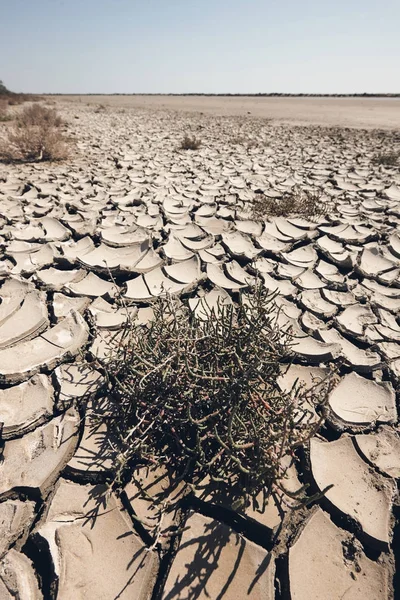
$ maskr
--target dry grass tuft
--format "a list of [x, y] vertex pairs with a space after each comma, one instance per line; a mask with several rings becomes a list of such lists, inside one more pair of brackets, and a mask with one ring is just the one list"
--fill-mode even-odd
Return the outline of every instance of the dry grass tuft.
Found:
[[55, 161], [63, 160], [68, 157], [68, 142], [60, 130], [62, 121], [54, 109], [47, 108], [38, 104], [26, 106], [16, 118], [15, 125], [0, 143], [0, 159], [5, 162], [22, 162]]
[[316, 219], [329, 213], [330, 209], [327, 203], [322, 198], [322, 193], [318, 190], [312, 191], [295, 186], [292, 190], [285, 193], [279, 198], [271, 198], [267, 197], [262, 194], [256, 194], [253, 204], [253, 218], [262, 220], [269, 217], [294, 216], [299, 216], [310, 219]]
[[180, 148], [180, 149], [185, 150], [197, 150], [201, 145], [201, 140], [196, 138], [195, 136], [191, 137], [187, 135], [185, 135], [185, 136], [181, 143]]
[[381, 165], [390, 167], [399, 165], [400, 156], [400, 152], [388, 152], [386, 153], [379, 153], [375, 155], [372, 159], [372, 163], [376, 165]]

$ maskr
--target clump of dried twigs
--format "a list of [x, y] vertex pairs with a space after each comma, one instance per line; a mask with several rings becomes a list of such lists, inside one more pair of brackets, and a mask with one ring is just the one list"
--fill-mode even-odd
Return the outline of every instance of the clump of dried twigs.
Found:
[[330, 212], [330, 208], [326, 201], [323, 200], [320, 190], [313, 190], [303, 189], [295, 185], [291, 190], [284, 193], [278, 198], [270, 198], [262, 194], [256, 194], [253, 204], [252, 210], [254, 219], [264, 219], [273, 216], [299, 216], [310, 219], [316, 219], [325, 215]]
[[193, 487], [206, 478], [215, 483], [222, 483], [232, 490], [240, 490], [236, 506], [244, 506], [262, 490], [270, 489], [281, 481], [285, 474], [284, 460], [314, 435], [321, 422], [315, 419], [314, 407], [324, 404], [326, 389], [321, 386], [307, 392], [297, 381], [291, 391], [283, 391], [276, 381], [289, 365], [292, 355], [290, 335], [281, 331], [277, 324], [277, 309], [273, 298], [259, 285], [242, 295], [238, 305], [222, 305], [215, 308], [206, 307], [210, 318], [201, 321], [185, 306], [168, 297], [160, 300], [154, 305], [154, 317], [146, 327], [129, 321], [117, 342], [110, 345], [107, 359], [98, 359], [97, 364], [107, 376], [111, 404], [107, 419], [110, 439], [116, 440], [119, 452], [115, 476], [119, 480], [124, 479], [124, 471], [141, 464], [168, 470]]

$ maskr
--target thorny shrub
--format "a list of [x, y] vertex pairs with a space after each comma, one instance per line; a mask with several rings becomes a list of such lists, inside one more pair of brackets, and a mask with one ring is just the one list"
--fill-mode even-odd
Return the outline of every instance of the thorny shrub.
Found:
[[322, 199], [320, 190], [310, 190], [294, 186], [291, 190], [283, 193], [281, 197], [277, 198], [269, 198], [263, 194], [257, 193], [253, 202], [252, 210], [254, 219], [264, 219], [275, 216], [277, 217], [298, 216], [311, 219], [316, 219], [325, 215], [330, 212], [330, 206]]
[[[154, 317], [145, 327], [129, 320], [121, 335], [110, 344], [106, 359], [96, 359], [95, 363], [106, 375], [110, 405], [107, 411], [108, 437], [118, 450], [115, 477], [117, 484], [125, 480], [137, 465], [146, 465], [173, 473], [192, 490], [206, 479], [215, 484], [224, 484], [230, 490], [236, 490], [235, 508], [244, 507], [260, 493], [282, 486], [286, 471], [285, 458], [292, 457], [294, 451], [312, 437], [320, 426], [322, 417], [316, 416], [315, 409], [325, 404], [328, 388], [322, 384], [307, 391], [297, 380], [290, 391], [285, 391], [278, 385], [278, 377], [289, 368], [292, 355], [291, 335], [280, 330], [277, 324], [277, 307], [272, 296], [258, 285], [242, 295], [237, 305], [219, 305], [215, 308], [203, 306], [208, 318], [199, 318], [182, 303], [167, 297], [154, 304]], [[98, 415], [98, 422], [104, 422], [104, 416]]]
[[36, 104], [25, 107], [17, 117], [13, 129], [9, 130], [8, 135], [1, 141], [0, 150], [0, 156], [3, 161], [10, 162], [62, 160], [68, 156], [68, 145], [66, 139], [60, 130], [62, 121], [54, 109], [47, 108], [38, 104]]
[[180, 149], [185, 150], [197, 150], [201, 145], [201, 140], [197, 139], [195, 136], [191, 137], [187, 135], [186, 134], [182, 141], [180, 147]]

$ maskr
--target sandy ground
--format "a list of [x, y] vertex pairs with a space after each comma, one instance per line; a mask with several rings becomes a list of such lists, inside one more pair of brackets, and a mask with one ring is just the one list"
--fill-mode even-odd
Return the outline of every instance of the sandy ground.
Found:
[[60, 99], [75, 102], [84, 102], [90, 104], [101, 104], [112, 107], [125, 107], [146, 108], [154, 110], [172, 110], [180, 112], [197, 112], [221, 116], [250, 116], [276, 120], [282, 123], [303, 125], [307, 124], [372, 129], [400, 129], [400, 98], [292, 98], [218, 97], [189, 96], [191, 97], [171, 96], [97, 96], [61, 96]]

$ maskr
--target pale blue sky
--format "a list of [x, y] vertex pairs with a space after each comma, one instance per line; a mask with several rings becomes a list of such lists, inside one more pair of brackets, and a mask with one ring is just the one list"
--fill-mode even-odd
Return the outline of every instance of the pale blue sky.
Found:
[[0, 0], [0, 77], [11, 90], [28, 92], [103, 93], [173, 93], [196, 92], [210, 93], [235, 92], [327, 93], [400, 92], [400, 0], [142, 0]]

